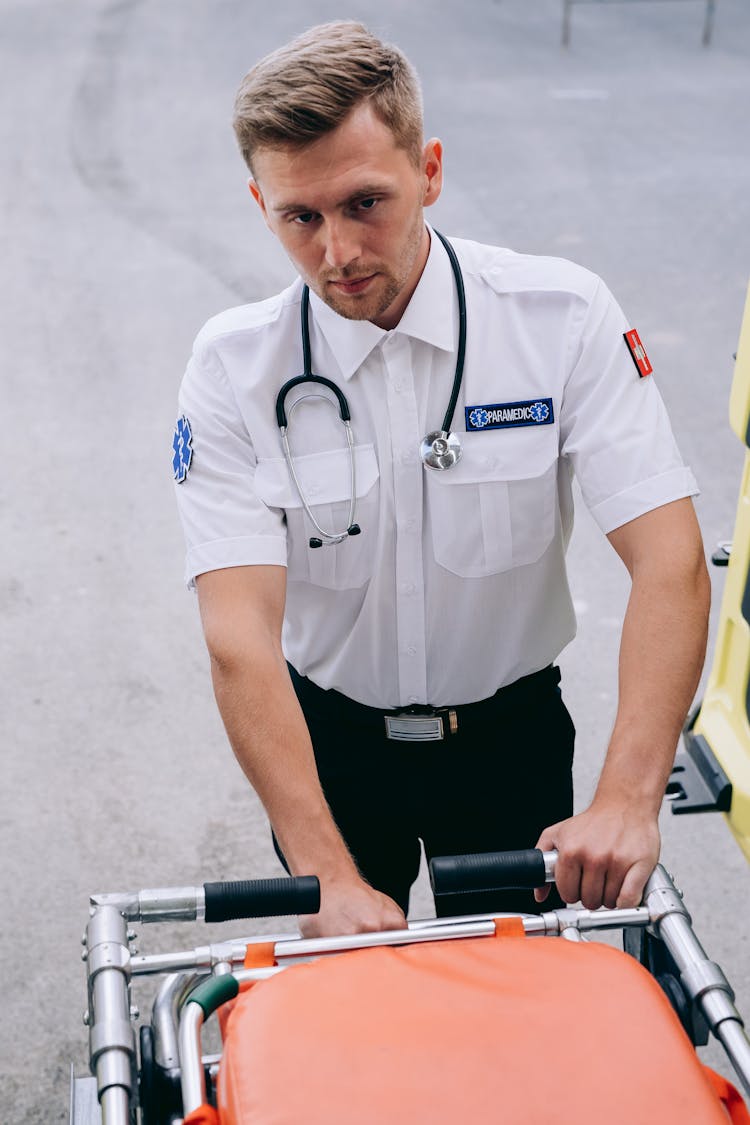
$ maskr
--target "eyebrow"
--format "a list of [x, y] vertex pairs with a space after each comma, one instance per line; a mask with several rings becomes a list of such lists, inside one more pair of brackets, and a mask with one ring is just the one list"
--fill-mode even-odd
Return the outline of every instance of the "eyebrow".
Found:
[[[339, 207], [346, 207], [358, 200], [365, 199], [377, 195], [382, 195], [388, 193], [389, 187], [382, 184], [366, 184], [334, 206]], [[308, 204], [300, 203], [284, 203], [271, 209], [278, 214], [301, 213], [313, 213], [317, 210]]]

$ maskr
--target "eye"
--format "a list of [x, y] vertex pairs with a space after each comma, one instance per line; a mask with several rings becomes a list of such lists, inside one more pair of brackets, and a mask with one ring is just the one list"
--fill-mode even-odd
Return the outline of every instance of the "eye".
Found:
[[300, 225], [309, 225], [316, 218], [316, 214], [313, 212], [306, 212], [295, 215], [292, 221]]
[[357, 206], [360, 210], [370, 211], [375, 207], [378, 202], [379, 201], [375, 198], [368, 197], [368, 198], [358, 201]]

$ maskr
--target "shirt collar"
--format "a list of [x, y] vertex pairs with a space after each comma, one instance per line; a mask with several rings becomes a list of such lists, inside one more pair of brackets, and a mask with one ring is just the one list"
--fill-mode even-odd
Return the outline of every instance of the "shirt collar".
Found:
[[[399, 323], [393, 331], [418, 339], [446, 351], [452, 351], [456, 348], [457, 304], [455, 283], [447, 253], [429, 226], [431, 242], [427, 262], [413, 295]], [[310, 306], [316, 325], [320, 329], [336, 359], [343, 378], [348, 381], [364, 362], [372, 351], [389, 333], [371, 322], [350, 320], [340, 316], [311, 291]]]

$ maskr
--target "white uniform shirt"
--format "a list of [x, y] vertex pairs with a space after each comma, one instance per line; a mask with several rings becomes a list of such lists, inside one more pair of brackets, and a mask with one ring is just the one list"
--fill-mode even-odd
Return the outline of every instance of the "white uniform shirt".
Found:
[[[605, 533], [660, 505], [697, 492], [693, 475], [682, 463], [653, 377], [640, 378], [622, 335], [630, 326], [601, 280], [582, 268], [560, 259], [532, 257], [457, 239], [453, 244], [462, 267], [467, 299], [467, 347], [463, 383], [452, 425], [463, 445], [462, 460], [445, 472], [424, 468], [418, 452], [425, 433], [441, 428], [453, 381], [458, 329], [457, 292], [446, 252], [433, 235], [427, 265], [398, 327], [391, 331], [342, 318], [311, 293], [312, 370], [335, 381], [348, 398], [356, 447], [357, 521], [363, 533], [334, 546], [308, 547], [314, 529], [304, 511], [283, 455], [274, 402], [283, 382], [301, 373], [300, 280], [271, 300], [227, 311], [209, 321], [200, 333], [181, 388], [180, 409], [192, 431], [192, 461], [188, 476], [175, 487], [187, 541], [187, 581], [206, 571], [248, 564], [275, 564], [288, 567], [283, 645], [289, 662], [315, 682], [370, 705], [389, 709], [414, 703], [463, 704], [489, 697], [500, 687], [551, 663], [576, 632], [565, 567], [565, 552], [572, 524], [571, 474], [576, 473], [586, 504]], [[288, 432], [296, 469], [310, 506], [325, 530], [345, 529], [349, 513], [350, 465], [343, 426], [333, 405], [315, 398], [303, 400], [290, 417]], [[467, 432], [466, 409], [545, 401], [553, 408], [545, 422]], [[288, 394], [287, 414], [296, 399], [317, 389], [306, 383]]]

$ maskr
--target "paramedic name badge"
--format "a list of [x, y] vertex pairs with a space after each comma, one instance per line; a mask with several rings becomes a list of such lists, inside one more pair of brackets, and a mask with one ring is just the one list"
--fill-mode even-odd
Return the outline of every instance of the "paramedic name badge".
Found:
[[465, 407], [466, 432], [478, 432], [515, 427], [549, 425], [554, 423], [553, 398], [543, 398], [530, 400], [469, 406]]
[[173, 453], [172, 463], [174, 479], [178, 483], [183, 483], [187, 477], [191, 465], [193, 453], [192, 444], [192, 433], [189, 421], [183, 414], [177, 421], [172, 443]]
[[642, 378], [652, 374], [653, 368], [649, 360], [644, 347], [636, 330], [633, 329], [623, 334], [624, 338], [637, 369], [640, 377]]

